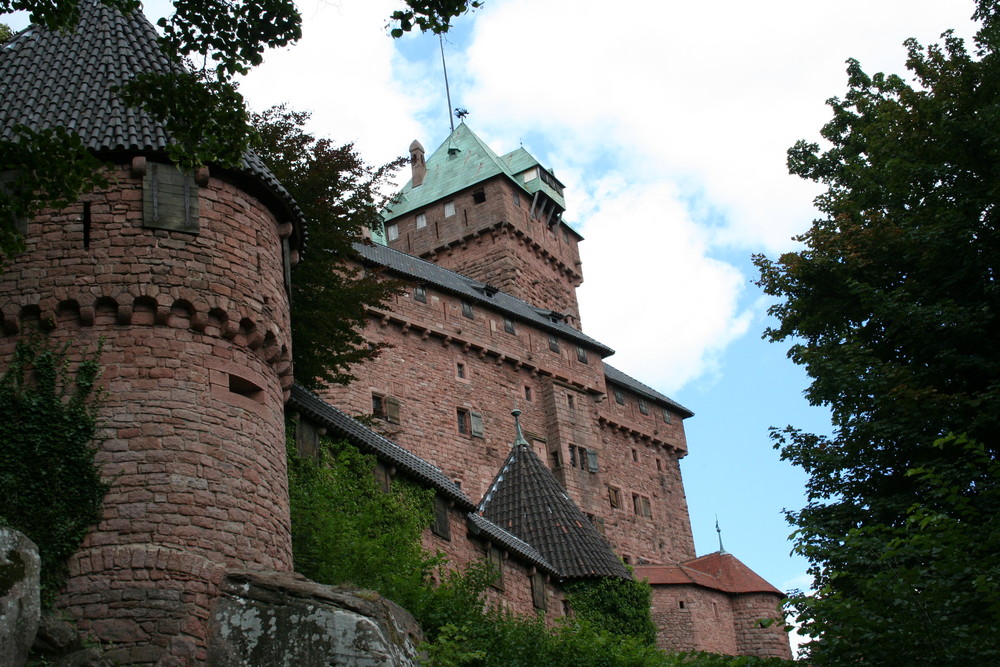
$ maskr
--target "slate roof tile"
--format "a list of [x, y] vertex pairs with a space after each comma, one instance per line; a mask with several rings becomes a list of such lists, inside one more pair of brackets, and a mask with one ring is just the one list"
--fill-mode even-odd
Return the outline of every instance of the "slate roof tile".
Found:
[[635, 574], [638, 579], [647, 579], [651, 585], [671, 585], [686, 584], [695, 585], [731, 594], [766, 593], [784, 597], [785, 594], [758, 575], [733, 555], [726, 552], [716, 552], [678, 564], [672, 565], [635, 565]]

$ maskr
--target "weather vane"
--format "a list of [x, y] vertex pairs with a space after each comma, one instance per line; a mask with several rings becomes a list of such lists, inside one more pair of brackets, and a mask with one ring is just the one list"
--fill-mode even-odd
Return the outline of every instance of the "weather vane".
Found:
[[461, 121], [465, 120], [464, 119], [469, 113], [467, 109], [459, 107], [455, 107], [454, 112], [455, 116]]

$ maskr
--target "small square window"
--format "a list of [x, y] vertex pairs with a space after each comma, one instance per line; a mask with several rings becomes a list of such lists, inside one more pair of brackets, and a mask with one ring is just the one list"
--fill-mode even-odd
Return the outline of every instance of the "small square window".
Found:
[[395, 424], [400, 424], [400, 403], [397, 398], [390, 396], [385, 396], [377, 394], [372, 394], [372, 415], [377, 418], [385, 420]]
[[458, 408], [456, 412], [457, 428], [458, 433], [462, 435], [468, 435], [470, 432], [470, 420], [469, 411], [461, 408]]
[[421, 302], [426, 303], [427, 301], [426, 288], [423, 286], [415, 286], [414, 288], [413, 295], [415, 300]]
[[622, 390], [617, 387], [613, 389], [616, 403], [623, 405], [625, 404], [625, 398]]
[[503, 320], [504, 332], [511, 334], [515, 334], [515, 324], [513, 320], [509, 316], [505, 316]]
[[474, 313], [472, 304], [468, 302], [463, 301], [461, 305], [462, 315], [467, 318], [474, 319]]
[[649, 498], [638, 494], [632, 494], [633, 502], [633, 508], [636, 515], [642, 516], [647, 518], [651, 518], [651, 510]]
[[644, 415], [649, 415], [649, 410], [647, 402], [643, 399], [641, 397], [638, 401], [639, 411]]
[[386, 236], [388, 241], [390, 242], [398, 240], [399, 236], [399, 229], [397, 224], [386, 225]]
[[420, 213], [416, 215], [415, 222], [416, 229], [420, 229], [425, 228], [427, 224], [426, 215], [425, 213]]
[[472, 196], [474, 204], [480, 204], [486, 202], [486, 196], [484, 190], [478, 190], [473, 192]]
[[466, 371], [464, 363], [458, 362], [456, 365], [456, 377], [460, 379], [466, 379]]
[[455, 206], [453, 201], [449, 201], [444, 203], [444, 217], [451, 217], [455, 215]]
[[579, 362], [586, 364], [588, 363], [588, 357], [586, 349], [585, 349], [577, 345], [576, 352], [577, 358]]
[[548, 341], [549, 349], [554, 352], [560, 352], [559, 342], [558, 338], [553, 334], [548, 334]]

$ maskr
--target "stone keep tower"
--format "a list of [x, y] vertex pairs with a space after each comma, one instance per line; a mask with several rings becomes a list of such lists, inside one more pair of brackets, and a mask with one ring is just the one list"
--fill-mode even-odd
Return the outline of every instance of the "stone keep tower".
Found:
[[4, 366], [19, 339], [37, 328], [85, 353], [104, 339], [100, 448], [97, 460], [110, 487], [101, 519], [70, 564], [70, 579], [58, 602], [98, 638], [119, 647], [111, 657], [122, 663], [195, 663], [204, 661], [209, 604], [227, 567], [290, 570], [291, 554], [282, 405], [292, 385], [287, 268], [296, 255], [299, 214], [289, 196], [258, 160], [249, 154], [238, 171], [207, 168], [183, 174], [164, 157], [169, 136], [143, 112], [125, 106], [112, 89], [139, 71], [164, 71], [172, 66], [158, 50], [154, 28], [138, 13], [125, 17], [93, 0], [82, 0], [80, 26], [67, 35], [30, 27], [0, 49], [0, 135], [9, 140], [15, 123], [35, 128], [62, 126], [75, 130], [88, 148], [109, 164], [109, 188], [86, 195], [63, 210], [48, 210], [25, 223], [26, 251], [12, 259], [0, 275], [0, 366]]

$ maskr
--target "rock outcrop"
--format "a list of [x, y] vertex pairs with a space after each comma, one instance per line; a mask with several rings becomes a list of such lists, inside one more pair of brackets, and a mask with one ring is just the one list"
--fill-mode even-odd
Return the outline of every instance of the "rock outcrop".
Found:
[[241, 571], [230, 571], [222, 583], [221, 594], [213, 604], [209, 633], [209, 663], [217, 667], [234, 667], [246, 665], [352, 665], [360, 667], [400, 667], [418, 664], [417, 647], [422, 639], [420, 628], [409, 612], [372, 591], [327, 586], [315, 583], [296, 573]]
[[40, 562], [37, 546], [25, 535], [10, 528], [0, 527], [0, 665], [20, 666], [24, 664], [35, 637], [40, 616]]

